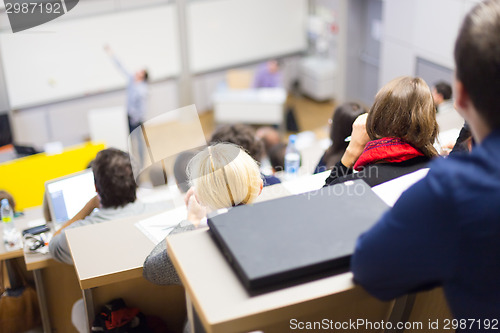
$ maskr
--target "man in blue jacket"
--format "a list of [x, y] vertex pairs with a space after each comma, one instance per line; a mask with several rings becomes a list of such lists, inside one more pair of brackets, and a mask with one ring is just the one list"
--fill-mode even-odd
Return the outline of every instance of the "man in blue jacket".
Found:
[[432, 162], [427, 176], [404, 193], [392, 209], [384, 215], [376, 225], [359, 238], [351, 264], [354, 279], [373, 295], [381, 299], [388, 300], [410, 292], [442, 286], [454, 317], [460, 320], [469, 320], [464, 331], [487, 331], [486, 318], [500, 330], [500, 229], [500, 0], [490, 0], [479, 4], [466, 16], [458, 36], [455, 47], [456, 76], [454, 84], [457, 110], [469, 124], [477, 144], [469, 155], [459, 154]]

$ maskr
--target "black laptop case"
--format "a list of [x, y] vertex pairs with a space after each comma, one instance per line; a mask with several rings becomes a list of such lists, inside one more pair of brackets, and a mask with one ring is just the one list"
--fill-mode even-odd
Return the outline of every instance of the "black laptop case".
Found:
[[209, 218], [208, 223], [212, 235], [221, 250], [249, 292], [257, 292], [261, 290], [282, 288], [302, 279], [333, 274], [343, 268], [348, 269], [350, 259], [358, 236], [372, 226], [389, 207], [379, 198], [363, 180], [355, 180], [327, 187], [315, 191], [250, 205], [234, 207], [226, 213]]

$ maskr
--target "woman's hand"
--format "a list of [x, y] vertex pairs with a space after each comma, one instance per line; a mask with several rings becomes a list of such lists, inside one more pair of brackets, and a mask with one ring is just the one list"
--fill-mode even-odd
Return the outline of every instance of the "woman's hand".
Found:
[[359, 157], [362, 153], [366, 145], [370, 140], [366, 130], [366, 123], [368, 114], [366, 113], [357, 117], [353, 124], [353, 128], [351, 136], [351, 140], [343, 156], [342, 155], [341, 163], [348, 168], [352, 168]]
[[206, 217], [207, 209], [198, 202], [194, 189], [195, 188], [191, 188], [186, 194], [185, 198], [185, 202], [187, 207], [188, 214], [186, 219], [193, 223], [194, 227], [198, 227], [202, 219]]

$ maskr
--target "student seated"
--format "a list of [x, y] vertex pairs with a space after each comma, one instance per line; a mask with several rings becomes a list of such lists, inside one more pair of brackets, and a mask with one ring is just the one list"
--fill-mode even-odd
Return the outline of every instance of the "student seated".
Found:
[[315, 169], [314, 174], [330, 170], [339, 162], [349, 143], [348, 137], [351, 135], [353, 124], [357, 117], [367, 112], [362, 106], [357, 103], [353, 103], [345, 103], [336, 108], [330, 120], [329, 118], [331, 146], [324, 153]]
[[[256, 161], [260, 163], [264, 156], [263, 146], [263, 142], [255, 136], [256, 134], [252, 127], [242, 124], [236, 124], [234, 125], [225, 125], [216, 130], [213, 134], [210, 141], [212, 143], [220, 143], [225, 142], [234, 144], [242, 148]], [[264, 179], [264, 186], [274, 185], [282, 181], [273, 175], [268, 175], [262, 174], [262, 178]]]
[[454, 51], [456, 73], [454, 82], [457, 110], [469, 125], [476, 143], [470, 154], [457, 154], [431, 162], [427, 176], [404, 192], [394, 206], [368, 231], [359, 238], [351, 262], [351, 267], [355, 281], [359, 283], [371, 294], [383, 300], [389, 300], [406, 294], [441, 286], [453, 316], [460, 325], [460, 332], [491, 332], [492, 322], [497, 328], [500, 315], [500, 211], [498, 207], [500, 200], [500, 48], [491, 46], [500, 45], [500, 0], [479, 2], [466, 16], [459, 32]]
[[276, 128], [269, 126], [262, 126], [264, 127], [259, 127], [256, 131], [256, 137], [264, 143], [265, 150], [268, 155], [270, 151], [275, 145], [276, 145], [282, 142], [283, 141], [280, 133]]
[[285, 157], [286, 153], [287, 145], [286, 143], [278, 143], [271, 148], [268, 154], [273, 173], [279, 172], [283, 172], [285, 169]]
[[[193, 230], [200, 226], [201, 221], [206, 215], [207, 210], [213, 211], [224, 208], [252, 203], [261, 192], [263, 184], [257, 163], [245, 151], [234, 145], [225, 143], [221, 143], [206, 148], [192, 159], [188, 165], [188, 174], [193, 187], [187, 194], [185, 200], [188, 210], [187, 219], [179, 223], [170, 234], [174, 234]], [[161, 285], [180, 284], [180, 281], [171, 262], [167, 252], [166, 241], [161, 241], [152, 251], [145, 261], [143, 267], [143, 276], [152, 283]]]
[[[395, 79], [384, 86], [376, 95], [375, 101], [368, 114], [364, 114], [358, 117], [354, 123], [350, 142], [340, 161], [336, 164], [326, 181], [326, 185], [331, 185], [355, 179], [363, 179], [371, 186], [375, 186], [385, 182], [425, 167], [431, 158], [439, 155], [433, 146], [438, 132], [434, 104], [431, 91], [423, 79], [405, 76]], [[353, 169], [360, 172], [353, 174]]]
[[263, 64], [259, 65], [255, 74], [253, 85], [253, 88], [270, 88], [281, 87], [283, 84], [282, 75], [281, 75], [279, 62], [276, 60], [270, 60]]
[[190, 160], [195, 156], [197, 152], [190, 150], [192, 151], [186, 151], [179, 154], [178, 155], [174, 163], [174, 167], [173, 171], [177, 186], [180, 192], [184, 194], [188, 192], [190, 188], [189, 179], [187, 173], [187, 167]]
[[436, 118], [439, 126], [439, 130], [442, 132], [452, 129], [460, 129], [464, 124], [464, 119], [455, 109], [452, 97], [452, 87], [447, 82], [441, 81], [434, 85], [432, 92], [434, 100], [437, 110], [437, 114]]
[[[167, 208], [166, 203], [146, 203], [136, 200], [136, 191], [137, 187], [132, 170], [130, 159], [128, 154], [117, 149], [110, 148], [100, 151], [92, 164], [95, 185], [98, 195], [91, 199], [83, 208], [83, 209], [61, 227], [54, 235], [49, 245], [49, 250], [53, 258], [59, 261], [69, 264], [74, 264], [64, 231], [68, 228], [72, 228], [105, 222], [111, 220], [130, 217], [143, 214], [156, 212]], [[99, 208], [99, 210], [94, 212], [94, 208]]]

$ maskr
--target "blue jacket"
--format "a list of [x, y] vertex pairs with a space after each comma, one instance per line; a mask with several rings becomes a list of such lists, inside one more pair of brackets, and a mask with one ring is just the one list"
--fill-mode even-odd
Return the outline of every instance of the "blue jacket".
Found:
[[[392, 209], [385, 214], [377, 224], [359, 238], [351, 263], [354, 279], [373, 295], [385, 301], [410, 292], [439, 286], [443, 287], [449, 305], [456, 319], [500, 319], [500, 129], [491, 134], [469, 154], [457, 154], [446, 159], [438, 159], [432, 162], [427, 176], [404, 193]], [[470, 331], [481, 331], [475, 325]]]

